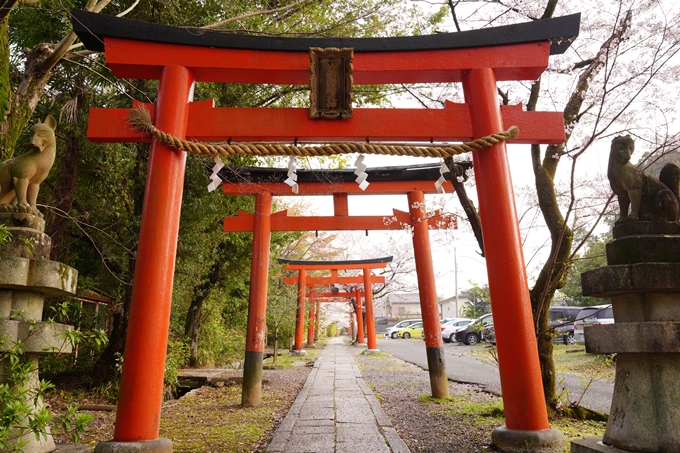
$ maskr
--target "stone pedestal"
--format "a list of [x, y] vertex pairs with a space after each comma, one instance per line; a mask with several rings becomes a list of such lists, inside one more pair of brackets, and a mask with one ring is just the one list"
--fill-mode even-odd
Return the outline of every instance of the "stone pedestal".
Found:
[[[74, 295], [76, 291], [77, 271], [60, 263], [49, 260], [51, 244], [50, 237], [44, 234], [44, 219], [29, 214], [11, 213], [0, 213], [0, 223], [7, 226], [12, 236], [9, 243], [0, 246], [0, 338], [5, 339], [0, 345], [0, 350], [6, 351], [20, 341], [24, 351], [23, 362], [31, 365], [34, 369], [23, 389], [29, 389], [27, 400], [33, 405], [34, 390], [38, 388], [39, 380], [37, 367], [39, 356], [43, 354], [58, 353], [62, 354], [71, 352], [71, 346], [63, 333], [73, 328], [66, 325], [42, 322], [44, 298], [49, 297]], [[29, 443], [21, 448], [26, 453], [40, 453], [53, 451], [56, 447], [50, 434], [46, 439], [36, 440], [32, 431], [21, 437]], [[9, 359], [0, 361], [0, 382], [7, 382], [10, 367]], [[42, 407], [42, 402], [39, 398], [35, 403], [36, 411]]]
[[590, 326], [585, 328], [586, 351], [592, 353], [617, 353], [615, 386], [609, 420], [601, 442], [586, 439], [572, 443], [572, 450], [580, 452], [600, 452], [612, 447], [633, 452], [680, 452], [680, 326], [680, 224], [668, 222], [632, 222], [616, 226], [614, 230], [614, 240], [607, 245], [607, 266], [582, 274], [583, 295], [611, 298], [616, 323], [612, 325]]

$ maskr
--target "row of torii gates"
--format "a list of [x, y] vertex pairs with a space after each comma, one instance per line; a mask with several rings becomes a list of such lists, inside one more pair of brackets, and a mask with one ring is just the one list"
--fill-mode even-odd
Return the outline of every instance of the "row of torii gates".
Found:
[[[72, 10], [74, 30], [88, 49], [105, 52], [107, 64], [117, 77], [159, 80], [158, 97], [151, 109], [155, 127], [169, 134], [198, 141], [321, 143], [329, 141], [432, 143], [466, 141], [518, 126], [522, 135], [512, 143], [557, 145], [565, 140], [562, 112], [524, 112], [521, 105], [500, 106], [497, 94], [497, 81], [538, 79], [547, 66], [550, 54], [564, 53], [578, 33], [579, 15], [474, 31], [398, 38], [282, 38], [240, 35], [159, 25]], [[171, 441], [159, 437], [160, 414], [178, 230], [186, 155], [130, 128], [126, 121], [130, 109], [91, 109], [87, 138], [93, 141], [110, 142], [152, 141], [114, 438], [97, 446], [97, 451], [172, 451]], [[492, 441], [506, 451], [562, 451], [562, 434], [548, 425], [524, 263], [505, 142], [473, 153], [497, 344], [506, 426], [493, 431]], [[211, 82], [307, 85], [310, 81], [310, 49], [353, 49], [353, 70], [346, 79], [355, 84], [462, 83], [465, 103], [446, 102], [445, 109], [354, 109], [351, 116], [344, 109], [335, 120], [321, 111], [298, 108], [215, 108], [211, 101], [192, 102], [194, 82]], [[279, 175], [268, 181], [252, 177], [259, 169], [251, 169], [248, 179], [236, 178], [222, 185], [227, 195], [256, 196], [255, 212], [225, 220], [225, 231], [253, 231], [253, 245], [248, 330], [244, 374], [243, 405], [259, 403], [264, 338], [270, 232], [280, 227], [310, 231], [310, 218], [289, 217], [284, 213], [272, 213], [272, 197], [292, 194]], [[319, 180], [299, 185], [299, 195], [332, 194], [336, 215], [316, 220], [330, 230], [367, 229], [365, 222], [383, 222], [375, 218], [356, 218], [347, 214], [347, 194], [403, 193], [408, 195], [410, 210], [407, 222], [414, 227], [414, 252], [424, 256], [418, 275], [433, 396], [448, 394], [440, 330], [431, 328], [438, 310], [428, 305], [428, 291], [434, 291], [434, 275], [429, 255], [428, 220], [422, 206], [425, 194], [433, 191], [434, 178], [414, 179], [410, 171], [402, 168], [399, 176], [386, 181], [372, 181], [364, 193], [353, 183]]]
[[[279, 259], [279, 263], [286, 263], [284, 270], [298, 270], [298, 276], [284, 278], [284, 284], [293, 284], [298, 286], [298, 300], [296, 318], [295, 339], [293, 349], [293, 353], [297, 355], [304, 355], [303, 345], [305, 301], [310, 298], [308, 325], [307, 347], [313, 346], [315, 319], [318, 327], [321, 302], [348, 302], [355, 301], [353, 309], [357, 312], [357, 342], [360, 346], [365, 344], [364, 333], [362, 297], [365, 301], [366, 313], [366, 332], [368, 336], [368, 351], [373, 352], [379, 352], [376, 345], [375, 320], [373, 304], [372, 284], [385, 284], [385, 277], [373, 274], [370, 269], [385, 268], [388, 263], [392, 261], [392, 257], [386, 257], [377, 259], [334, 261], [316, 261]], [[337, 285], [355, 285], [355, 290], [351, 292], [320, 292], [317, 287], [326, 287]], [[363, 275], [351, 276], [339, 276], [339, 270], [357, 270], [361, 270]], [[331, 276], [310, 277], [306, 274], [310, 271], [330, 271]], [[354, 323], [353, 316], [354, 311], [350, 310], [349, 332], [351, 337]], [[363, 292], [359, 285], [363, 285]]]

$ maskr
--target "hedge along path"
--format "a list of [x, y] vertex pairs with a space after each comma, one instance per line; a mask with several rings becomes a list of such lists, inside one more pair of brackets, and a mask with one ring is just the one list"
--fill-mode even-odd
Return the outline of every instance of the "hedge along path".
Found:
[[134, 107], [128, 116], [128, 123], [134, 130], [145, 133], [149, 133], [167, 146], [201, 156], [218, 156], [222, 157], [237, 156], [294, 156], [317, 157], [344, 154], [369, 154], [445, 158], [489, 147], [501, 142], [519, 137], [519, 130], [518, 126], [512, 126], [506, 131], [493, 134], [458, 145], [444, 145], [418, 146], [393, 144], [391, 145], [351, 142], [319, 145], [272, 144], [250, 143], [215, 143], [195, 142], [181, 139], [157, 129], [152, 123], [149, 111], [142, 107]]

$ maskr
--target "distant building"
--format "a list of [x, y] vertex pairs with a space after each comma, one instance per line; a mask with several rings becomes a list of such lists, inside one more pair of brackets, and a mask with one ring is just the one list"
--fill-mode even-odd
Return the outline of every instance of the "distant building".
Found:
[[464, 291], [458, 294], [458, 306], [456, 306], [456, 298], [455, 296], [445, 299], [444, 299], [439, 302], [440, 308], [440, 318], [451, 318], [464, 317], [463, 313], [463, 309], [465, 305], [469, 303], [470, 299], [470, 294]]
[[413, 293], [390, 293], [385, 299], [385, 316], [389, 318], [404, 317], [415, 315], [421, 316], [420, 296], [418, 292]]

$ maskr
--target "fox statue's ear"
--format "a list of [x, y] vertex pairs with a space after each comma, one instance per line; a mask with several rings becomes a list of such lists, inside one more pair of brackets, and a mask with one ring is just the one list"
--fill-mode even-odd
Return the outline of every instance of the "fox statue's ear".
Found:
[[53, 130], [55, 130], [57, 125], [56, 119], [50, 114], [49, 114], [45, 117], [44, 124], [45, 124]]

